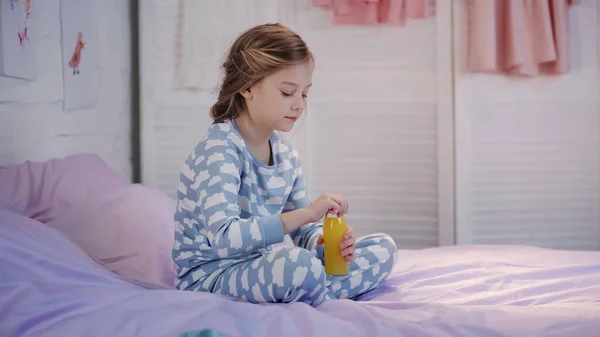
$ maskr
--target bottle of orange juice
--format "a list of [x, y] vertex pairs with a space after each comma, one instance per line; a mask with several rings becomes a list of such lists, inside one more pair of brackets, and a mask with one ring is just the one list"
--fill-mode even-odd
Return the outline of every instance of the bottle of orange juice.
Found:
[[335, 214], [327, 214], [323, 222], [324, 257], [324, 265], [326, 274], [331, 275], [340, 276], [348, 274], [349, 270], [349, 263], [341, 254], [340, 244], [344, 241], [344, 235], [348, 229], [344, 217], [339, 217]]

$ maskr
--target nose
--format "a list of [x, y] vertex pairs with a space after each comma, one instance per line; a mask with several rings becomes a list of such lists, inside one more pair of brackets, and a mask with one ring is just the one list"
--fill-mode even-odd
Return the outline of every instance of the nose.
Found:
[[295, 98], [294, 101], [292, 105], [292, 110], [299, 112], [303, 111], [303, 110], [305, 107], [305, 101], [303, 96], [301, 94], [299, 98]]

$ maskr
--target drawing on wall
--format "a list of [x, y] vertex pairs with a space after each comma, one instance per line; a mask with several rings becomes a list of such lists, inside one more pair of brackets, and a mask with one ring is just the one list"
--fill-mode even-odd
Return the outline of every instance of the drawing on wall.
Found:
[[60, 0], [63, 72], [64, 102], [63, 106], [64, 110], [73, 110], [93, 107], [97, 101], [97, 75], [98, 29], [95, 17], [93, 0]]
[[36, 67], [36, 40], [35, 35], [31, 28], [36, 16], [32, 12], [32, 0], [0, 0], [0, 76], [19, 78], [29, 80], [34, 80], [37, 74]]

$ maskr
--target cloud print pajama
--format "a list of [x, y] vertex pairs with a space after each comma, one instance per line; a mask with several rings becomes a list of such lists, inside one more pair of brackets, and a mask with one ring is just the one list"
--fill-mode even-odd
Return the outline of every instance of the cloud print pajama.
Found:
[[208, 133], [193, 150], [185, 161], [180, 177], [177, 209], [175, 215], [175, 242], [172, 256], [178, 267], [177, 289], [218, 293], [241, 298], [253, 303], [272, 302], [304, 302], [316, 307], [325, 300], [340, 298], [352, 298], [376, 287], [387, 277], [396, 260], [396, 247], [393, 240], [385, 234], [374, 234], [357, 239], [355, 258], [350, 264], [350, 274], [338, 277], [325, 275], [323, 264], [323, 247], [315, 242], [322, 233], [322, 223], [307, 224], [289, 234], [294, 246], [273, 247], [284, 241], [283, 228], [279, 214], [309, 205], [298, 154], [289, 143], [283, 141], [274, 133], [270, 138], [274, 163], [270, 166], [264, 165], [247, 149], [233, 121], [211, 125]]

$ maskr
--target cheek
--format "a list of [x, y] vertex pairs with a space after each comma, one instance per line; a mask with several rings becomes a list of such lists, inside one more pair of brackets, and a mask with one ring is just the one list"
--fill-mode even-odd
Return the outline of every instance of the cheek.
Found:
[[273, 117], [279, 117], [285, 115], [289, 111], [291, 104], [291, 99], [283, 96], [284, 95], [278, 95], [281, 97], [273, 97], [267, 102], [267, 106], [265, 110], [269, 111], [269, 115]]

